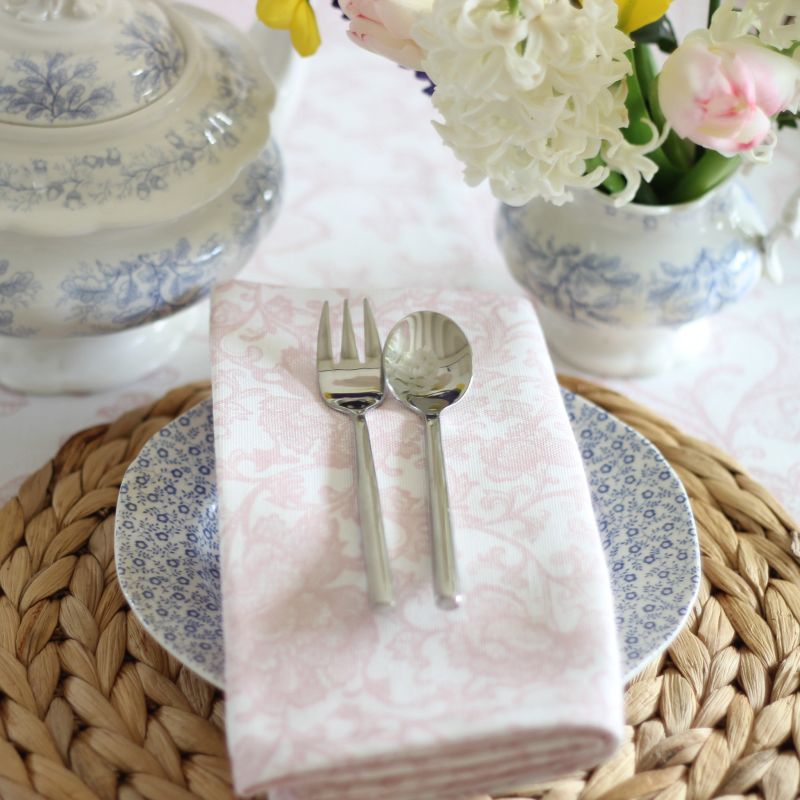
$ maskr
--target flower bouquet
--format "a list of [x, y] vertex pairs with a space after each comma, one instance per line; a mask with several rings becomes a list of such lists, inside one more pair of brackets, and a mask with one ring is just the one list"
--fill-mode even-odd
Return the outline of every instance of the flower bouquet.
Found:
[[[769, 161], [780, 126], [795, 126], [800, 94], [800, 0], [709, 0], [708, 27], [692, 31], [680, 44], [667, 15], [672, 0], [342, 0], [342, 10], [349, 19], [349, 37], [356, 43], [429, 78], [432, 102], [442, 118], [435, 123], [442, 138], [464, 165], [466, 181], [473, 186], [487, 179], [496, 198], [516, 206], [538, 197], [559, 205], [572, 199], [574, 188], [596, 188], [613, 196], [615, 204], [675, 205], [701, 197], [729, 177], [744, 162]], [[309, 0], [258, 0], [258, 15], [268, 26], [289, 28], [298, 51], [310, 55], [320, 42]]]
[[[352, 41], [411, 70], [422, 79], [440, 118], [434, 123], [442, 139], [464, 165], [465, 180], [472, 186], [486, 181], [501, 203], [496, 225], [498, 243], [512, 274], [534, 299], [549, 346], [573, 365], [601, 375], [631, 376], [660, 372], [697, 355], [709, 339], [708, 317], [747, 295], [765, 271], [777, 280], [781, 273], [776, 244], [782, 235], [800, 233], [800, 189], [792, 198], [783, 217], [769, 231], [741, 181], [731, 178], [741, 166], [771, 160], [780, 127], [796, 125], [800, 88], [800, 0], [712, 0], [698, 12], [708, 23], [679, 40], [667, 15], [672, 0], [340, 0]], [[259, 0], [258, 12], [265, 23], [289, 28], [300, 52], [312, 53], [320, 42], [309, 0]]]

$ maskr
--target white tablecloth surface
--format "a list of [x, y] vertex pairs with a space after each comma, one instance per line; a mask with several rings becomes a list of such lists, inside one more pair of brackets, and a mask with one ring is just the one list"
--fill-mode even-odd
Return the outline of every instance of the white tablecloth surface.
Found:
[[[411, 74], [355, 47], [344, 37], [345, 26], [335, 8], [316, 2], [324, 41], [318, 54], [304, 62], [305, 78], [293, 115], [278, 137], [286, 161], [286, 200], [278, 222], [242, 275], [246, 279], [301, 286], [469, 286], [515, 292], [520, 291], [509, 275], [493, 240], [493, 218], [496, 205], [487, 188], [469, 189], [462, 182], [458, 164], [431, 127], [431, 103]], [[712, 344], [703, 358], [690, 366], [648, 379], [604, 381], [661, 413], [685, 431], [712, 442], [738, 459], [795, 514], [800, 517], [800, 265], [800, 246], [791, 243], [783, 248], [786, 278], [780, 286], [763, 281], [745, 301], [715, 318]], [[82, 397], [28, 397], [0, 390], [0, 503], [12, 496], [24, 478], [52, 456], [64, 439], [81, 428], [114, 419], [126, 410], [161, 396], [171, 387], [209, 376], [207, 331], [201, 325], [172, 362], [139, 382], [104, 394]], [[784, 130], [774, 164], [755, 170], [747, 180], [768, 218], [776, 218], [786, 197], [800, 182], [800, 134]], [[252, 22], [254, 0], [195, 0], [246, 27]]]

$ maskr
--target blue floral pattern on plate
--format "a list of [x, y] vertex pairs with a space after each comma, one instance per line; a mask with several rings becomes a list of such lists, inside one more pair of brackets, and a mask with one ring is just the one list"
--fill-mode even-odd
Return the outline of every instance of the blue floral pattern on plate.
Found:
[[700, 556], [696, 530], [688, 496], [677, 475], [661, 453], [644, 437], [612, 415], [579, 396], [563, 391], [565, 404], [589, 480], [593, 504], [612, 582], [620, 649], [626, 674], [629, 678], [643, 665], [666, 647], [685, 621], [698, 591], [700, 578]]
[[163, 646], [204, 678], [217, 685], [222, 682], [223, 664], [219, 544], [217, 533], [217, 502], [212, 411], [210, 401], [200, 404], [161, 430], [144, 447], [127, 472], [121, 487], [117, 506], [115, 552], [118, 578], [129, 602], [147, 629]]
[[[123, 593], [149, 633], [177, 658], [215, 686], [224, 686], [224, 662], [212, 403], [206, 400], [161, 430], [146, 444], [125, 475], [117, 503], [115, 550], [117, 572]], [[669, 644], [685, 621], [699, 588], [700, 562], [696, 531], [686, 492], [664, 457], [642, 436], [616, 418], [579, 396], [562, 390], [569, 418], [581, 451], [611, 577], [623, 671], [628, 679]]]

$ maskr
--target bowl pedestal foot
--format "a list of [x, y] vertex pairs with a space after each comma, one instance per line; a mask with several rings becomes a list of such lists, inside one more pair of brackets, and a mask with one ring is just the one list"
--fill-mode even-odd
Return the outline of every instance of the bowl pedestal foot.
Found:
[[119, 332], [86, 336], [51, 338], [36, 337], [31, 339], [0, 336], [0, 386], [17, 392], [33, 394], [79, 394], [100, 392], [134, 382], [167, 363], [177, 352], [190, 334], [201, 327], [202, 319], [208, 315], [208, 303], [204, 302], [161, 320]]

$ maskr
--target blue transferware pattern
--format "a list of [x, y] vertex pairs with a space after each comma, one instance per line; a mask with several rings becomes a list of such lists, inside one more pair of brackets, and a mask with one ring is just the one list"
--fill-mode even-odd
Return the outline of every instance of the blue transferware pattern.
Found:
[[660, 310], [660, 319], [663, 324], [679, 324], [719, 311], [742, 298], [750, 290], [760, 274], [758, 259], [752, 251], [746, 251], [734, 241], [716, 257], [708, 248], [701, 248], [694, 264], [680, 266], [662, 260], [647, 287], [648, 304]]
[[221, 602], [214, 445], [211, 405], [207, 402], [199, 405], [164, 428], [147, 443], [126, 473], [118, 498], [116, 524], [115, 551], [118, 578], [131, 606], [162, 645], [210, 682], [219, 684], [223, 671], [223, 655], [221, 625]]
[[151, 98], [159, 95], [171, 88], [183, 71], [186, 59], [186, 54], [182, 43], [174, 31], [153, 15], [141, 12], [135, 19], [124, 24], [122, 30], [125, 41], [118, 46], [118, 52], [134, 63], [129, 73], [133, 81], [133, 94], [139, 102], [146, 102]]
[[28, 122], [39, 121], [50, 123], [58, 121], [89, 121], [97, 118], [99, 111], [114, 106], [115, 96], [112, 85], [99, 80], [96, 60], [79, 58], [73, 55], [57, 52], [46, 54], [40, 62], [31, 57], [15, 59], [10, 66], [15, 82], [0, 83], [0, 110], [9, 114], [23, 116]]
[[208, 294], [215, 278], [217, 264], [226, 248], [214, 235], [195, 249], [186, 238], [179, 240], [175, 247], [157, 252], [146, 252], [117, 264], [96, 263], [92, 266], [85, 264], [61, 283], [63, 294], [58, 305], [69, 304], [71, 308], [70, 320], [106, 330], [115, 328], [122, 329], [157, 320], [195, 303]]
[[221, 261], [230, 258], [230, 250], [245, 251], [242, 262], [247, 258], [246, 254], [256, 243], [261, 226], [271, 224], [280, 203], [281, 163], [277, 149], [272, 143], [258, 160], [248, 167], [244, 178], [245, 190], [235, 194], [232, 199], [236, 209], [231, 218], [229, 230], [211, 233], [205, 241], [195, 247], [187, 238], [181, 238], [173, 247], [153, 252], [145, 251], [116, 264], [97, 261], [93, 264], [84, 263], [60, 284], [62, 294], [57, 305], [69, 307], [69, 320], [79, 322], [89, 330], [112, 331], [158, 320], [197, 302], [208, 294], [219, 274]]
[[19, 337], [32, 335], [32, 331], [28, 328], [16, 324], [14, 314], [16, 310], [27, 307], [40, 291], [41, 287], [31, 272], [17, 271], [11, 273], [8, 259], [0, 259], [0, 334]]
[[543, 304], [561, 311], [572, 318], [612, 323], [618, 321], [617, 310], [622, 302], [625, 290], [636, 289], [639, 283], [639, 276], [623, 267], [620, 257], [607, 257], [591, 253], [585, 254], [578, 244], [557, 244], [551, 236], [542, 244], [539, 235], [525, 236], [514, 216], [508, 218], [507, 242], [517, 251], [517, 258], [536, 267], [527, 277], [527, 286]]
[[[213, 104], [199, 112], [196, 119], [184, 120], [169, 130], [160, 142], [148, 142], [139, 149], [124, 153], [113, 147], [57, 160], [36, 157], [27, 162], [0, 162], [0, 203], [19, 213], [28, 212], [37, 207], [61, 207], [71, 210], [83, 209], [90, 205], [101, 206], [110, 201], [136, 198], [141, 202], [148, 202], [157, 194], [168, 190], [173, 180], [215, 163], [218, 149], [236, 149], [240, 143], [240, 135], [261, 112], [251, 98], [255, 81], [249, 77], [237, 52], [207, 40], [207, 45], [217, 61], [214, 71], [215, 97]], [[226, 119], [236, 119], [236, 127], [230, 130], [222, 123]]]
[[677, 476], [662, 454], [637, 432], [612, 415], [575, 394], [562, 392], [569, 417], [590, 482], [592, 499], [612, 581], [621, 651], [627, 675], [632, 676], [637, 665], [649, 660], [666, 646], [685, 621], [699, 588], [700, 560], [697, 535], [687, 495]]
[[[96, 59], [83, 57], [74, 53], [55, 51], [38, 56], [24, 55], [11, 61], [8, 74], [0, 84], [0, 111], [12, 116], [24, 117], [25, 121], [52, 124], [90, 122], [118, 106], [114, 85], [101, 79]], [[131, 85], [131, 95], [140, 106], [145, 105], [172, 87], [182, 72], [186, 61], [186, 52], [182, 42], [165, 21], [143, 11], [122, 25], [117, 53], [130, 63], [128, 74]]]
[[[124, 477], [117, 506], [115, 547], [117, 572], [124, 595], [149, 632], [169, 651], [211, 683], [223, 687], [224, 671], [212, 404], [206, 400], [164, 428], [147, 443]], [[700, 577], [699, 552], [695, 527], [686, 492], [666, 460], [649, 442], [620, 421], [578, 395], [561, 392], [583, 458], [612, 581], [623, 670], [628, 679], [667, 646], [683, 624], [696, 596]]]
[[[526, 230], [524, 211], [503, 205], [500, 212], [498, 238], [507, 259], [520, 280], [542, 304], [580, 322], [598, 322], [611, 325], [630, 324], [630, 309], [641, 305], [648, 308], [648, 325], [678, 325], [719, 311], [748, 293], [760, 276], [760, 256], [754, 247], [746, 247], [740, 240], [731, 239], [719, 251], [699, 246], [690, 262], [678, 264], [654, 256], [652, 266], [646, 273], [633, 268], [619, 256], [587, 251], [578, 243], [561, 241], [552, 236]], [[640, 235], [645, 236], [659, 229], [658, 218], [645, 215]]]
[[245, 185], [245, 190], [235, 194], [233, 199], [240, 210], [234, 221], [234, 235], [241, 248], [253, 248], [257, 243], [260, 229], [265, 221], [264, 215], [272, 208], [280, 204], [280, 189], [283, 184], [282, 177], [282, 163], [274, 148], [247, 170]]

